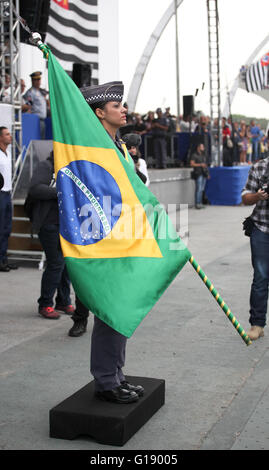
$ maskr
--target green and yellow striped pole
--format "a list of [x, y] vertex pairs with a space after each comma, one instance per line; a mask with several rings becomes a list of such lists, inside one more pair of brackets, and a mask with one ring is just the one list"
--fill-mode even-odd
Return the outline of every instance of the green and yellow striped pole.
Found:
[[235, 317], [232, 313], [211, 282], [205, 274], [198, 263], [196, 261], [192, 255], [189, 261], [193, 267], [205, 284], [222, 309], [225, 313], [236, 329], [248, 347], [252, 343], [249, 337]]

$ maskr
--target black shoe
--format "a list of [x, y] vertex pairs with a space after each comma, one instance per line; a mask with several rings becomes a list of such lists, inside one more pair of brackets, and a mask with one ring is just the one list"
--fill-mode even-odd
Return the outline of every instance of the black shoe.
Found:
[[70, 330], [69, 329], [68, 335], [72, 337], [78, 337], [82, 335], [86, 332], [87, 326], [87, 321], [81, 320], [77, 320], [79, 321], [74, 321], [74, 324]]
[[14, 270], [18, 269], [18, 268], [17, 264], [11, 263], [13, 264], [9, 264], [9, 262], [7, 265], [10, 270]]
[[100, 399], [101, 400], [112, 402], [119, 404], [127, 404], [132, 403], [138, 401], [139, 397], [134, 391], [131, 391], [126, 389], [121, 386], [118, 387], [107, 391], [99, 391], [95, 393], [96, 397]]
[[130, 391], [133, 391], [140, 397], [144, 395], [144, 388], [140, 385], [136, 385], [130, 384], [130, 383], [126, 381], [122, 381], [121, 383], [121, 387]]
[[3, 272], [9, 272], [10, 270], [9, 266], [5, 263], [1, 262], [3, 263], [0, 263], [0, 271]]

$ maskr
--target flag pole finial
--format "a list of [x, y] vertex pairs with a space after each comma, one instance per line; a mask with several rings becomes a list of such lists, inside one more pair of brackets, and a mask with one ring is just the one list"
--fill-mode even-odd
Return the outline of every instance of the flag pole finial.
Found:
[[33, 32], [32, 34], [31, 32], [31, 38], [30, 36], [29, 42], [33, 45], [37, 46], [43, 53], [44, 58], [48, 59], [49, 54], [49, 50], [47, 45], [43, 43], [41, 39], [41, 35], [37, 32]]

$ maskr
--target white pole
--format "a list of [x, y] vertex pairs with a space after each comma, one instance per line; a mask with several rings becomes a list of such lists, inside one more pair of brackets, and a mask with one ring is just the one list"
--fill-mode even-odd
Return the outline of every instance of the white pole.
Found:
[[179, 69], [179, 55], [178, 36], [178, 27], [177, 8], [177, 0], [174, 0], [175, 8], [175, 39], [176, 59], [176, 79], [177, 99], [177, 114], [178, 118], [180, 114], [180, 88]]

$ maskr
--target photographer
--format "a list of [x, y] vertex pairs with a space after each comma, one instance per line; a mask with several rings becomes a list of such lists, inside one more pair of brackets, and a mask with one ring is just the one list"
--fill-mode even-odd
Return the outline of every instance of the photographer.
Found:
[[128, 133], [130, 134], [124, 134], [123, 139], [126, 145], [127, 149], [133, 160], [135, 164], [136, 172], [142, 181], [143, 181], [146, 186], [149, 186], [150, 182], [148, 174], [147, 165], [145, 161], [141, 156], [139, 149], [140, 144], [141, 145], [142, 141], [141, 136], [137, 134]]
[[195, 205], [196, 209], [201, 209], [205, 207], [202, 204], [202, 199], [207, 179], [209, 178], [209, 174], [207, 162], [207, 158], [205, 152], [205, 147], [203, 143], [199, 143], [196, 148], [196, 152], [191, 155], [190, 165], [193, 169], [192, 177], [195, 181]]
[[249, 220], [252, 226], [251, 230], [250, 239], [252, 262], [254, 273], [250, 297], [250, 316], [249, 321], [252, 327], [248, 333], [251, 340], [255, 340], [264, 335], [264, 327], [266, 323], [267, 306], [268, 298], [269, 268], [269, 188], [269, 157], [256, 163], [251, 167], [246, 185], [242, 192], [242, 200], [245, 205], [256, 205]]

